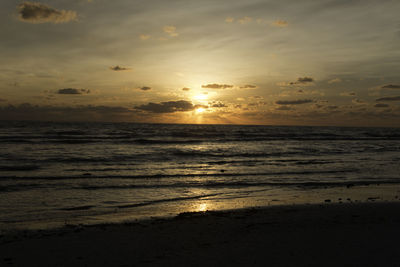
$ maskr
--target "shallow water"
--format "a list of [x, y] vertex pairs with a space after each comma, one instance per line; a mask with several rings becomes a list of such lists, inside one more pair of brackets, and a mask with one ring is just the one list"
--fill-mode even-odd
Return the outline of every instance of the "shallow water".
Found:
[[[297, 127], [215, 125], [198, 125], [99, 123], [63, 123], [1, 122], [0, 127], [0, 229], [34, 225], [48, 226], [72, 222], [104, 222], [158, 216], [173, 215], [184, 211], [248, 207], [273, 204], [322, 201], [326, 197], [345, 188], [347, 193], [368, 191], [366, 185], [380, 185], [390, 191], [390, 198], [395, 198], [400, 179], [400, 129], [384, 128]], [[349, 191], [354, 186], [360, 190]]]

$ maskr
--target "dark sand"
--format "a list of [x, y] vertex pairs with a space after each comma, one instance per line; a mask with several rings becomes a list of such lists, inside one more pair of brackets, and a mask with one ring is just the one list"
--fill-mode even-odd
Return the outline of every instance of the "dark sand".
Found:
[[0, 239], [0, 265], [9, 266], [400, 266], [400, 203], [361, 203], [356, 204], [340, 204], [281, 206], [266, 208], [221, 212], [192, 213], [184, 214], [172, 219], [154, 220], [129, 224], [67, 227], [63, 229], [5, 234]]

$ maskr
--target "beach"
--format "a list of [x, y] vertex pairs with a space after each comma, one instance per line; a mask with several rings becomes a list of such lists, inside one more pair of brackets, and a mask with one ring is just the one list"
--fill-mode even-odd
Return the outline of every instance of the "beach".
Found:
[[17, 122], [12, 124], [0, 123], [1, 160], [0, 171], [0, 265], [9, 266], [400, 266], [398, 239], [400, 232], [400, 177], [400, 131], [395, 128], [363, 128], [275, 126], [150, 124]]
[[398, 238], [400, 234], [400, 202], [366, 202], [364, 203], [330, 203], [307, 205], [290, 205], [222, 211], [214, 211], [182, 213], [175, 217], [167, 219], [153, 219], [128, 223], [96, 225], [88, 226], [78, 225], [49, 230], [23, 231], [10, 232], [1, 236], [0, 242], [1, 260], [0, 265], [9, 266], [400, 266], [400, 248]]

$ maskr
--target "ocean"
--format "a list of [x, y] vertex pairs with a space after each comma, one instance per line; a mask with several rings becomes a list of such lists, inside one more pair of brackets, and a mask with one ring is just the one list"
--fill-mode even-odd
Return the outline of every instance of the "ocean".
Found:
[[91, 224], [129, 221], [157, 217], [173, 216], [183, 212], [228, 209], [297, 203], [357, 201], [371, 201], [377, 199], [392, 201], [398, 199], [400, 180], [400, 128], [307, 127], [295, 126], [194, 125], [165, 124], [103, 123], [0, 122], [0, 230], [58, 227], [71, 224]]

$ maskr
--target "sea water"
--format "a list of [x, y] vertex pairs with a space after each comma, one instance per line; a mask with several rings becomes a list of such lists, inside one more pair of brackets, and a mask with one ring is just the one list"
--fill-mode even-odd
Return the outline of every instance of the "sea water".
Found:
[[194, 125], [170, 124], [17, 122], [0, 122], [0, 229], [61, 226], [72, 223], [100, 223], [115, 222], [160, 216], [172, 216], [181, 212], [225, 209], [302, 202], [322, 201], [326, 196], [320, 192], [343, 192], [343, 202], [348, 188], [359, 188], [362, 192], [369, 184], [394, 189], [392, 197], [396, 199], [400, 181], [400, 128], [307, 127], [299, 126]]

